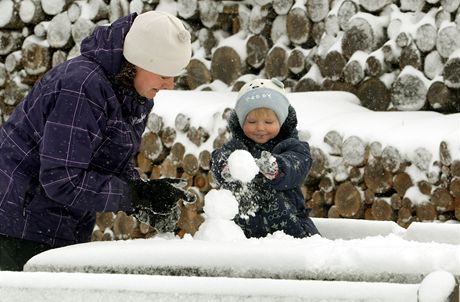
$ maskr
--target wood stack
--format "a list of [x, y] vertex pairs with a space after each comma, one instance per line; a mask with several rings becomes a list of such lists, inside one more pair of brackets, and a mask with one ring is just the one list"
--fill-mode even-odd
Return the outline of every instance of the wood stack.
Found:
[[452, 160], [447, 144], [443, 141], [440, 145], [440, 158], [434, 161], [434, 165], [430, 166], [430, 162], [433, 156], [427, 149], [416, 149], [412, 161], [403, 158], [397, 149], [390, 146], [383, 148], [378, 142], [366, 143], [357, 137], [350, 137], [343, 140], [337, 132], [331, 131], [325, 137], [324, 141], [331, 147], [328, 155], [316, 148], [312, 148], [314, 163], [312, 170], [306, 181], [304, 190], [308, 207], [312, 208], [312, 216], [319, 217], [336, 217], [379, 220], [392, 220], [405, 227], [414, 221], [451, 220], [460, 220], [460, 197], [458, 193], [460, 160]]
[[[342, 90], [354, 93], [362, 100], [363, 106], [373, 110], [432, 110], [445, 113], [457, 112], [460, 108], [459, 60], [460, 33], [458, 24], [460, 17], [458, 1], [416, 1], [417, 5], [407, 4], [415, 1], [386, 1], [320, 0], [303, 2], [288, 0], [216, 1], [200, 0], [188, 1], [176, 0], [177, 15], [186, 23], [198, 48], [185, 73], [176, 83], [179, 89], [192, 89], [213, 90], [212, 82], [219, 81], [237, 91], [249, 75], [263, 74], [267, 77], [276, 77], [284, 82], [286, 87], [294, 91], [331, 90]], [[79, 43], [98, 25], [109, 23], [126, 14], [156, 9], [160, 1], [122, 0], [27, 0], [23, 1], [3, 0], [1, 6], [4, 16], [0, 22], [0, 63], [5, 64], [5, 72], [0, 66], [0, 101], [3, 120], [7, 119], [11, 111], [40, 76], [50, 68], [79, 54]]]
[[[170, 2], [192, 35], [195, 53], [185, 73], [176, 80], [177, 89], [211, 90], [223, 85], [235, 91], [255, 76], [276, 77], [291, 91], [341, 90], [356, 93], [364, 106], [372, 110], [432, 110], [448, 114], [460, 111], [460, 43], [460, 1], [324, 0], [301, 1], [283, 0], [218, 1], [204, 0], [176, 0]], [[358, 137], [343, 139], [332, 133], [324, 139], [336, 143], [334, 152], [343, 162], [330, 168], [327, 159], [330, 151], [312, 149], [316, 161], [304, 190], [315, 215], [333, 217], [357, 217], [398, 220], [403, 226], [413, 220], [459, 218], [459, 203], [457, 161], [439, 161], [437, 178], [427, 169], [427, 180], [414, 181], [406, 190], [418, 190], [430, 201], [423, 205], [414, 205], [403, 193], [408, 181], [407, 170], [410, 165], [426, 170], [423, 161], [398, 163], [396, 152], [387, 149], [379, 154], [377, 144], [360, 144]], [[0, 5], [2, 16], [0, 23], [0, 124], [7, 119], [35, 82], [49, 69], [79, 54], [79, 44], [96, 26], [106, 24], [135, 11], [139, 13], [155, 9], [161, 2], [157, 0], [1, 0]], [[184, 145], [175, 139], [181, 131], [198, 149], [211, 138], [204, 128], [190, 125], [188, 116], [178, 115], [174, 127], [165, 127], [160, 117], [150, 117], [148, 128], [151, 132], [145, 136], [137, 160], [140, 171], [150, 178], [166, 176], [187, 178], [189, 186], [204, 194], [212, 185], [209, 170], [209, 149], [200, 154], [186, 150]], [[212, 142], [213, 149], [221, 146], [229, 135], [223, 128]], [[426, 150], [418, 150], [418, 159], [427, 157]], [[324, 174], [331, 169], [335, 174]]]

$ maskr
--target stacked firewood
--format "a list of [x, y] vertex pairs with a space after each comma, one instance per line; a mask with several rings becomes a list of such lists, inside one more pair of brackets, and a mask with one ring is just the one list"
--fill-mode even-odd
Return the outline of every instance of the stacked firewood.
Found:
[[[194, 53], [185, 73], [176, 79], [176, 88], [187, 90], [237, 90], [246, 82], [256, 76], [279, 78], [290, 91], [341, 90], [356, 94], [364, 106], [372, 110], [430, 110], [446, 113], [458, 112], [460, 108], [460, 38], [460, 1], [440, 0], [359, 0], [311, 0], [307, 1], [279, 0], [217, 1], [205, 0], [173, 0], [165, 4], [158, 0], [0, 0], [0, 125], [5, 121], [34, 84], [46, 71], [64, 61], [79, 55], [79, 43], [98, 25], [108, 24], [129, 13], [161, 9], [175, 12], [184, 22], [192, 35]], [[321, 150], [313, 146], [315, 166], [304, 187], [307, 204], [312, 208], [315, 217], [354, 217], [374, 219], [392, 219], [405, 226], [413, 220], [459, 219], [459, 162], [447, 156], [437, 160], [437, 169], [427, 168], [422, 159], [429, 157], [424, 150], [419, 150], [420, 161], [414, 163], [398, 157], [398, 151], [389, 147], [380, 150], [377, 143], [365, 144], [358, 138], [341, 138], [332, 131], [324, 140], [333, 144], [333, 151]], [[174, 127], [162, 125], [161, 117], [150, 117], [149, 132], [144, 138], [136, 163], [145, 177], [155, 178], [167, 176], [187, 178], [192, 191], [201, 197], [214, 185], [209, 170], [210, 152], [222, 144], [229, 137], [225, 128], [215, 137], [211, 138], [204, 128], [191, 127], [185, 115], [178, 115]], [[132, 217], [114, 213], [103, 218], [111, 227], [99, 222], [95, 238], [116, 239], [128, 237], [147, 237], [154, 233], [137, 222], [131, 223]], [[202, 219], [199, 204], [190, 209], [180, 204], [185, 216], [181, 217], [182, 229], [192, 234]], [[185, 133], [188, 139], [198, 147], [213, 138], [212, 147], [198, 154], [191, 153], [175, 138], [178, 131]], [[419, 205], [410, 200], [407, 190], [416, 190], [429, 201]], [[416, 166], [427, 175], [426, 179], [414, 181], [409, 172]], [[114, 229], [120, 220], [130, 227]], [[448, 146], [443, 143], [441, 154], [448, 154]], [[361, 153], [363, 158], [349, 159]]]
[[312, 151], [314, 164], [305, 184], [304, 191], [308, 207], [312, 209], [312, 217], [350, 218], [376, 220], [389, 220], [396, 221], [400, 226], [407, 227], [412, 221], [435, 221], [460, 220], [460, 159], [453, 160], [446, 142], [442, 142], [439, 147], [439, 158], [431, 164], [433, 156], [430, 151], [424, 148], [415, 149], [412, 161], [408, 161], [395, 147], [387, 146], [383, 149], [381, 144], [377, 142], [366, 143], [358, 137], [352, 136], [344, 139], [335, 131], [329, 131], [324, 138], [324, 142], [330, 146], [327, 153], [313, 146]]
[[[326, 147], [311, 146], [313, 165], [309, 174], [302, 186], [306, 206], [311, 209], [311, 217], [346, 218], [395, 221], [403, 227], [408, 227], [413, 221], [437, 221], [460, 220], [460, 159], [453, 159], [448, 144], [443, 141], [439, 146], [439, 158], [435, 158], [431, 151], [422, 147], [415, 149], [409, 157], [390, 145], [384, 147], [378, 142], [367, 142], [357, 136], [343, 137], [336, 131], [331, 130], [323, 138]], [[218, 134], [211, 137], [203, 128], [191, 126], [189, 117], [182, 113], [176, 115], [174, 126], [165, 126], [160, 116], [152, 112], [149, 117], [148, 128], [137, 156], [137, 165], [143, 178], [178, 177], [188, 180], [188, 189], [198, 197], [198, 202], [194, 204], [179, 203], [181, 213], [178, 223], [178, 234], [182, 237], [185, 233], [194, 234], [203, 221], [202, 212], [204, 201], [203, 196], [211, 189], [216, 187], [210, 168], [210, 150], [204, 149], [196, 154], [187, 150], [186, 146], [199, 147], [203, 144], [212, 145], [212, 149], [219, 147], [229, 138], [228, 128], [219, 129]], [[137, 230], [138, 226], [132, 219], [128, 221], [132, 236], [142, 236], [143, 233]], [[114, 229], [107, 231], [106, 239], [123, 238]], [[97, 234], [100, 238], [103, 234], [104, 224], [98, 224]], [[189, 139], [181, 144], [176, 137], [185, 135]], [[220, 115], [223, 120], [228, 119], [229, 108]], [[308, 137], [302, 131], [300, 137]], [[145, 233], [147, 237], [153, 233]]]
[[[185, 22], [193, 37], [194, 55], [185, 73], [177, 82], [177, 88], [184, 89], [212, 90], [216, 81], [237, 91], [250, 75], [261, 75], [268, 78], [277, 76], [291, 91], [334, 90], [350, 91], [358, 96], [364, 106], [373, 110], [432, 110], [447, 113], [457, 112], [460, 108], [459, 95], [460, 79], [457, 75], [460, 68], [460, 32], [458, 28], [460, 17], [458, 1], [402, 0], [398, 1], [350, 0], [320, 0], [304, 1], [282, 0], [218, 1], [202, 0], [172, 0], [167, 10], [173, 11]], [[13, 108], [27, 93], [35, 81], [50, 68], [79, 54], [80, 41], [98, 25], [107, 24], [131, 12], [142, 12], [154, 9], [167, 9], [157, 0], [2, 0], [0, 8], [3, 14], [0, 23], [0, 101], [2, 118], [7, 119]]]

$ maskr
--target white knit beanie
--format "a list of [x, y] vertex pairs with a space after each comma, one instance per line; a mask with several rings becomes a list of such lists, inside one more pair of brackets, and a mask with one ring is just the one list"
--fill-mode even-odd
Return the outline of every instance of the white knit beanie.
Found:
[[178, 76], [188, 64], [192, 55], [190, 34], [185, 28], [182, 22], [176, 17], [168, 13], [159, 11], [151, 11], [140, 14], [136, 17], [124, 40], [124, 46], [123, 53], [127, 61], [141, 68], [162, 76]]
[[257, 79], [247, 83], [240, 89], [237, 102], [235, 106], [235, 110], [241, 127], [243, 127], [244, 122], [248, 113], [253, 110], [259, 108], [267, 108], [274, 111], [281, 126], [284, 123], [288, 115], [289, 102], [285, 94], [284, 84], [276, 78], [272, 78], [271, 80], [265, 79]]

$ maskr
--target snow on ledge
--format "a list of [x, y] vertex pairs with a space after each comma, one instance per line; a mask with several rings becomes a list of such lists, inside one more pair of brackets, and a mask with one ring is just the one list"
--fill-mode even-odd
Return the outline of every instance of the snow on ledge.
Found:
[[[180, 239], [170, 234], [163, 234], [154, 238], [124, 241], [94, 242], [50, 250], [33, 257], [25, 266], [25, 271], [121, 273], [163, 275], [287, 279], [322, 280], [415, 283], [421, 282], [424, 277], [433, 271], [442, 270], [452, 273], [458, 281], [460, 277], [460, 245], [443, 243], [414, 241], [416, 230], [409, 236], [396, 229], [396, 233], [389, 233], [392, 224], [380, 224], [361, 239], [330, 239], [318, 236], [302, 239], [295, 239], [280, 232], [260, 239], [247, 239], [224, 242], [197, 240], [190, 236]], [[340, 229], [359, 230], [362, 226], [358, 219], [355, 223], [337, 225]], [[317, 223], [320, 230], [325, 230], [324, 219], [323, 224]], [[453, 224], [458, 232], [459, 224]]]
[[[60, 273], [0, 272], [0, 296], [3, 301], [28, 302], [55, 301], [64, 302], [105, 300], [113, 302], [118, 301], [161, 301], [165, 302], [178, 301], [198, 302], [215, 301], [229, 302], [246, 301], [254, 302], [261, 301], [288, 301], [292, 302], [303, 301], [317, 302], [348, 301], [417, 302], [417, 290], [422, 287], [418, 284], [399, 284], [333, 281], [329, 282], [297, 280], [285, 280], [259, 279], [192, 277], [106, 274]], [[428, 288], [427, 295], [433, 298], [433, 291]], [[439, 292], [434, 295], [440, 296]]]

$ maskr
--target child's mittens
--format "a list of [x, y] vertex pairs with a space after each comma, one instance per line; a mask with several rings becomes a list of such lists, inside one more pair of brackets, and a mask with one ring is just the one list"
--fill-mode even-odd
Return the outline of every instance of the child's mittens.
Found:
[[277, 162], [275, 157], [273, 157], [271, 153], [267, 151], [262, 151], [261, 156], [260, 158], [255, 160], [258, 167], [259, 167], [260, 171], [266, 178], [271, 180], [275, 179], [278, 175], [279, 174], [279, 170]]

